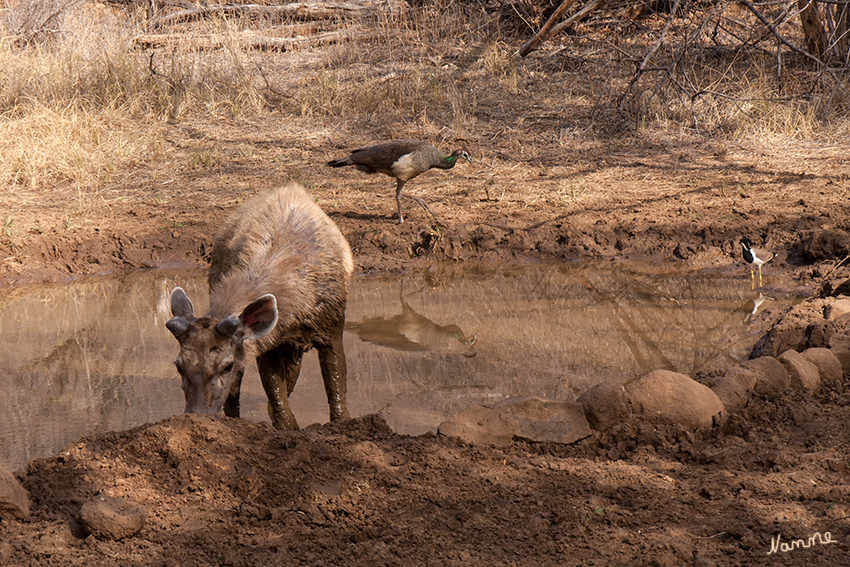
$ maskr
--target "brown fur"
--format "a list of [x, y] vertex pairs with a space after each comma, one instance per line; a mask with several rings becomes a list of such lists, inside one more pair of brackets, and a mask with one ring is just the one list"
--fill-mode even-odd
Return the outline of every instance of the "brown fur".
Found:
[[[234, 374], [224, 406], [226, 415], [238, 415], [238, 397], [245, 357], [255, 355], [269, 402], [269, 411], [273, 424], [279, 428], [296, 428], [297, 424], [289, 409], [287, 400], [297, 378], [303, 352], [314, 347], [318, 350], [333, 420], [348, 416], [345, 401], [345, 362], [342, 341], [347, 288], [354, 267], [350, 249], [343, 235], [300, 185], [292, 183], [285, 187], [254, 197], [236, 210], [220, 229], [214, 243], [209, 273], [210, 307], [205, 317], [192, 321], [191, 333], [175, 334], [181, 343], [181, 358], [199, 352], [209, 353], [208, 358], [224, 353], [219, 368], [226, 368], [226, 354], [233, 357]], [[242, 344], [242, 337], [251, 330], [240, 326], [231, 338], [216, 331], [216, 325], [225, 318], [242, 313], [242, 319], [252, 319], [245, 306], [266, 294], [276, 297], [277, 321], [272, 331]], [[201, 407], [200, 411], [218, 411], [217, 407]], [[188, 371], [182, 370], [185, 391]], [[206, 320], [206, 330], [202, 331], [199, 324]], [[205, 376], [203, 389], [212, 380]], [[191, 410], [187, 391], [187, 412]], [[212, 370], [198, 371], [205, 375]]]

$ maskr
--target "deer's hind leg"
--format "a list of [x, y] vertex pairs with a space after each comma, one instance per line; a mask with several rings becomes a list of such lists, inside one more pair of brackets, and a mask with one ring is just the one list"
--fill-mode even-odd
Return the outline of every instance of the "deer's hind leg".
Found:
[[347, 390], [346, 373], [347, 373], [345, 356], [343, 348], [342, 327], [337, 331], [328, 344], [316, 345], [318, 352], [322, 376], [330, 409], [330, 420], [335, 421], [349, 417], [346, 399]]

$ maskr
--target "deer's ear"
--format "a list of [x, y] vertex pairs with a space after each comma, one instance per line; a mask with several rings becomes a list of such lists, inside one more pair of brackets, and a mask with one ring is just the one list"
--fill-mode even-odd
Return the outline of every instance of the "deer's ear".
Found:
[[254, 301], [245, 308], [239, 317], [243, 326], [245, 339], [258, 339], [266, 335], [272, 331], [277, 323], [278, 315], [276, 300], [273, 294], [266, 294]]
[[180, 317], [190, 323], [194, 321], [193, 306], [191, 302], [181, 287], [175, 287], [171, 294], [171, 309], [173, 317]]

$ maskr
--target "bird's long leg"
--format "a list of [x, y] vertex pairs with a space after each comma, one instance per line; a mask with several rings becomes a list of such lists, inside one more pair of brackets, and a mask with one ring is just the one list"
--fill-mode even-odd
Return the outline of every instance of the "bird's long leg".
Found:
[[403, 224], [403, 219], [401, 207], [401, 201], [402, 189], [405, 182], [398, 178], [397, 182], [396, 197], [398, 213], [399, 220], [399, 224]]
[[429, 205], [425, 201], [418, 197], [402, 192], [405, 181], [397, 180], [397, 191], [396, 195], [399, 217], [399, 224], [404, 223], [401, 211], [401, 196], [406, 197], [416, 202], [428, 211], [431, 216], [435, 216]]
[[751, 269], [751, 289], [753, 289], [755, 288], [754, 279], [754, 270]]
[[759, 275], [760, 287], [764, 286], [763, 285], [762, 274], [761, 268], [761, 265], [759, 265]]
[[435, 215], [429, 206], [425, 201], [418, 197], [409, 194], [403, 193], [402, 195], [411, 199], [417, 202], [431, 214], [431, 216], [435, 216]]

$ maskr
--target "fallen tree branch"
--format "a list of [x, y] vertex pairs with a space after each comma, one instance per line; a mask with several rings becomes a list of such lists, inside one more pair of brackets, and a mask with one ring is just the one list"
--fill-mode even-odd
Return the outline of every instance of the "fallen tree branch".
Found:
[[564, 0], [561, 4], [545, 23], [539, 31], [527, 42], [519, 49], [519, 55], [524, 57], [537, 48], [551, 33], [551, 29], [560, 19], [566, 11], [576, 0]]
[[338, 17], [370, 15], [385, 7], [389, 7], [394, 11], [400, 9], [402, 5], [406, 7], [405, 3], [398, 0], [390, 2], [374, 2], [370, 0], [348, 0], [339, 2], [329, 1], [301, 2], [277, 5], [243, 4], [231, 4], [215, 6], [197, 6], [174, 13], [161, 16], [150, 22], [153, 27], [190, 21], [213, 15], [230, 14], [249, 14], [279, 17], [290, 17], [306, 20], [319, 20]]
[[134, 43], [143, 48], [152, 48], [182, 45], [190, 46], [191, 48], [204, 50], [221, 48], [235, 41], [241, 46], [252, 49], [285, 51], [294, 47], [305, 47], [335, 43], [350, 39], [364, 40], [381, 36], [380, 32], [358, 32], [354, 33], [337, 31], [318, 34], [312, 37], [294, 38], [284, 38], [259, 35], [255, 32], [243, 32], [231, 37], [219, 34], [189, 35], [179, 33], [159, 34], [140, 34], [133, 39]]
[[594, 0], [592, 2], [573, 15], [563, 22], [552, 28], [549, 35], [552, 36], [558, 35], [562, 31], [570, 26], [574, 23], [584, 18], [586, 15], [595, 10], [604, 3], [604, 0]]

